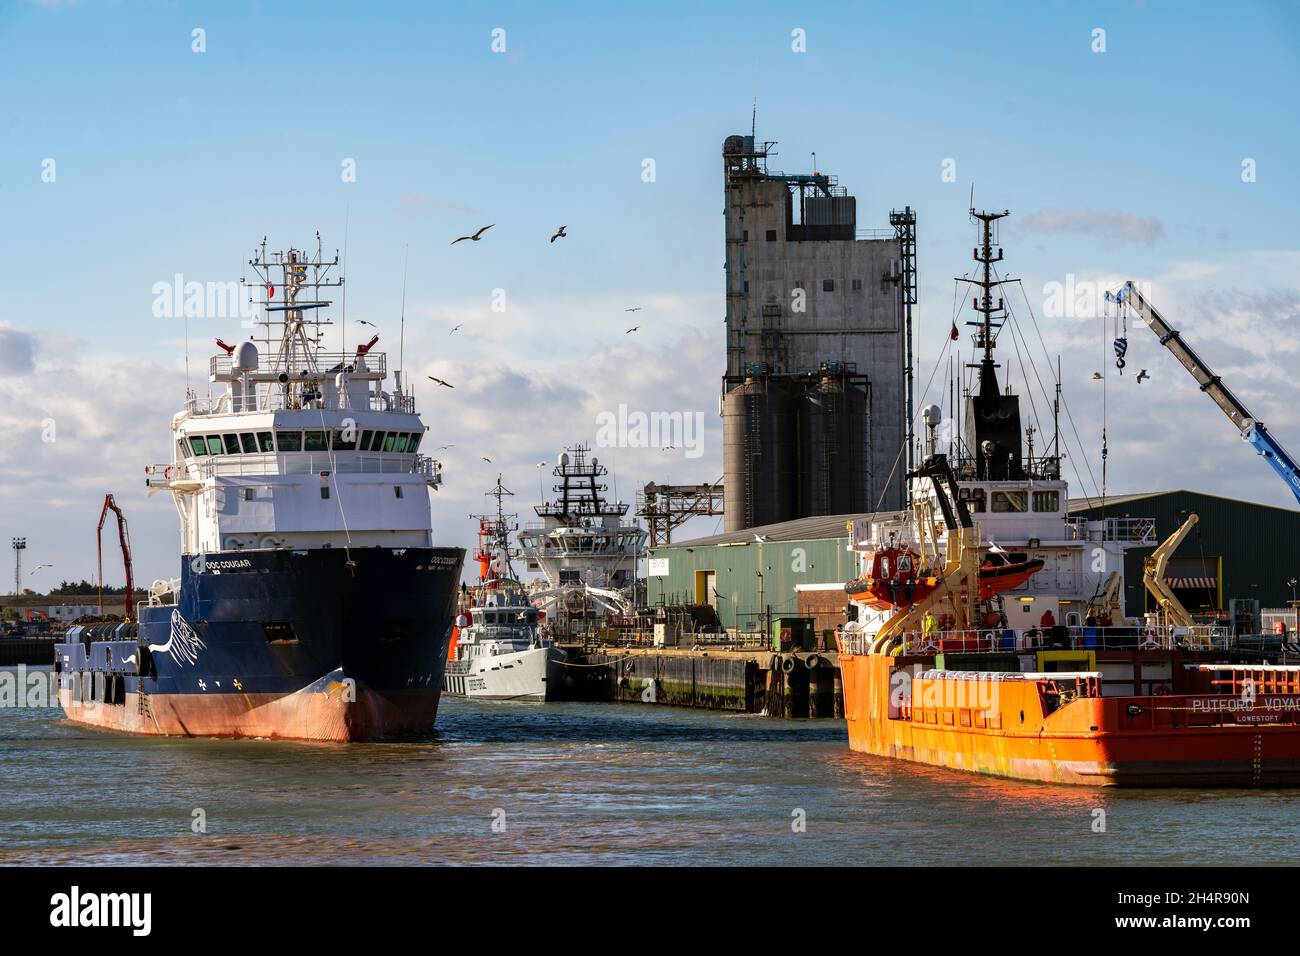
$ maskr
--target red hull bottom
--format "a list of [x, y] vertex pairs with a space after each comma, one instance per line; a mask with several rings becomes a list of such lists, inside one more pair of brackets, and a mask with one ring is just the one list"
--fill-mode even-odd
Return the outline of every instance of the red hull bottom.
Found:
[[230, 693], [150, 695], [127, 694], [123, 705], [73, 702], [71, 690], [60, 690], [60, 704], [72, 723], [120, 732], [160, 736], [256, 738], [330, 742], [357, 742], [432, 731], [440, 694], [439, 688], [415, 688], [380, 692], [328, 678], [288, 695]]

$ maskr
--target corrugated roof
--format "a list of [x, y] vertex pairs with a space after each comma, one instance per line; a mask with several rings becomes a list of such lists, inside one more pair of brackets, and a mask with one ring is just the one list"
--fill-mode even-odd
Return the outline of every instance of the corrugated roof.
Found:
[[[1296, 509], [1232, 497], [1185, 489], [1178, 489], [1109, 496], [1105, 499], [1108, 511], [1112, 506], [1121, 506], [1134, 502], [1177, 494], [1186, 494], [1226, 501], [1262, 508], [1268, 508], [1296, 514]], [[1095, 497], [1090, 499], [1082, 498], [1071, 498], [1068, 502], [1068, 511], [1072, 513], [1093, 510], [1101, 507], [1101, 499]]]
[[[1114, 505], [1120, 505], [1135, 501], [1179, 493], [1185, 493], [1180, 490], [1167, 490], [1107, 496], [1105, 500], [1107, 507]], [[1084, 511], [1100, 507], [1101, 503], [1100, 497], [1095, 496], [1088, 498], [1069, 498], [1068, 507], [1069, 512]]]
[[[870, 514], [846, 514], [833, 516], [816, 516], [679, 542], [661, 546], [657, 550], [682, 547], [700, 547], [753, 541], [760, 536], [766, 541], [821, 540], [848, 536], [847, 526], [850, 521], [874, 517]], [[899, 516], [900, 512], [880, 513], [882, 519]]]

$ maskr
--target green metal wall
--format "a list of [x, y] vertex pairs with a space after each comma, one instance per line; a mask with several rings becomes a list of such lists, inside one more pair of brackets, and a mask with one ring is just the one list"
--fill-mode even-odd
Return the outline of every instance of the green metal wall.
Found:
[[[1157, 541], [1166, 539], [1181, 524], [1184, 512], [1196, 512], [1200, 521], [1175, 553], [1175, 557], [1222, 556], [1222, 607], [1232, 598], [1258, 599], [1263, 607], [1285, 607], [1293, 595], [1287, 580], [1300, 577], [1300, 512], [1190, 492], [1178, 491], [1106, 506], [1105, 517], [1155, 518]], [[1149, 605], [1142, 581], [1142, 561], [1154, 548], [1131, 549], [1126, 556], [1126, 614], [1138, 615]], [[1097, 519], [1103, 516], [1100, 507], [1073, 511], [1075, 516]]]
[[717, 610], [724, 627], [750, 629], [764, 611], [759, 601], [761, 569], [762, 604], [770, 606], [773, 615], [792, 614], [796, 611], [795, 584], [844, 583], [856, 575], [856, 556], [847, 550], [848, 536], [838, 538], [772, 542], [752, 542], [736, 545], [715, 545], [696, 547], [686, 544], [652, 549], [649, 557], [669, 559], [668, 576], [647, 578], [648, 603], [693, 603], [695, 599], [695, 571], [716, 571]]

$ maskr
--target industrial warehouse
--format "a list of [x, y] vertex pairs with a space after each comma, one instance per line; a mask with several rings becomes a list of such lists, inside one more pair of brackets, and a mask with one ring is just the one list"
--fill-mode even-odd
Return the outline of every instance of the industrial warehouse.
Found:
[[[1286, 620], [1286, 632], [1296, 634], [1296, 568], [1279, 567], [1268, 555], [1282, 553], [1300, 539], [1300, 512], [1191, 491], [1171, 491], [1119, 496], [1100, 502], [1070, 501], [1070, 522], [1083, 529], [1090, 520], [1150, 523], [1153, 544], [1127, 550], [1123, 612], [1133, 618], [1155, 610], [1154, 598], [1143, 585], [1143, 561], [1194, 513], [1200, 519], [1169, 558], [1164, 578], [1189, 610], [1202, 619], [1226, 618], [1235, 603], [1247, 617], [1242, 629], [1272, 631], [1274, 621]], [[738, 633], [762, 633], [765, 622], [786, 618], [811, 619], [818, 634], [842, 627], [848, 602], [844, 584], [858, 573], [856, 553], [851, 549], [853, 524], [870, 524], [872, 516], [842, 515], [802, 519], [652, 548], [648, 562], [647, 591], [650, 605], [706, 605], [715, 610], [720, 627]]]

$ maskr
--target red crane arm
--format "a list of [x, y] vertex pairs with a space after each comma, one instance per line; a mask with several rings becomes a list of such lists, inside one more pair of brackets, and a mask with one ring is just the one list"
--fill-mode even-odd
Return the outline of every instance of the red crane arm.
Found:
[[129, 533], [126, 519], [122, 511], [115, 501], [112, 494], [106, 494], [97, 529], [97, 548], [98, 560], [100, 613], [103, 613], [102, 531], [109, 509], [115, 513], [118, 525], [119, 541], [124, 563], [126, 591], [125, 596], [125, 617], [134, 619], [134, 611], [132, 562], [129, 541]]

